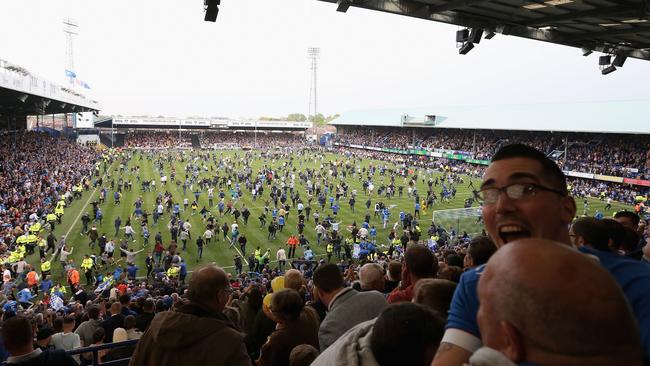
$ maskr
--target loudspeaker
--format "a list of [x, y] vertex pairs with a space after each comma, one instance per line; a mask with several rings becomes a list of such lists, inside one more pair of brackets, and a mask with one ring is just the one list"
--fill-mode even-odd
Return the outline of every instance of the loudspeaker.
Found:
[[614, 59], [612, 63], [612, 65], [618, 67], [622, 67], [625, 62], [627, 58], [627, 56], [623, 55], [617, 55]]
[[479, 28], [473, 28], [470, 33], [468, 40], [470, 43], [479, 44], [483, 34], [483, 29]]
[[599, 66], [606, 66], [610, 64], [611, 62], [611, 57], [610, 55], [606, 55], [604, 56], [600, 56], [599, 59]]
[[469, 35], [469, 31], [468, 29], [464, 29], [456, 32], [456, 42], [458, 43], [462, 43], [468, 40]]
[[470, 50], [474, 48], [474, 45], [470, 42], [466, 42], [459, 50], [459, 54], [463, 55], [467, 54]]

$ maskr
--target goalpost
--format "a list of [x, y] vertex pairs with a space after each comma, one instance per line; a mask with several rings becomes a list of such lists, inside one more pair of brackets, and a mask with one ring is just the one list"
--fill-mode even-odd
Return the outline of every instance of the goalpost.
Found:
[[455, 229], [457, 235], [462, 235], [464, 231], [471, 235], [475, 235], [480, 234], [483, 228], [483, 224], [481, 218], [482, 207], [472, 207], [468, 208], [449, 209], [439, 210], [434, 210], [432, 214], [433, 223], [437, 226], [441, 227], [449, 233], [450, 233], [452, 229]]

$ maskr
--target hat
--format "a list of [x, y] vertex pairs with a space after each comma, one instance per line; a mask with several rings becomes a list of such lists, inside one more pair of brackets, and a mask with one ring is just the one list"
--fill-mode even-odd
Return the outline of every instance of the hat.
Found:
[[38, 341], [46, 339], [54, 334], [54, 332], [51, 328], [47, 327], [44, 327], [37, 332], [36, 338]]

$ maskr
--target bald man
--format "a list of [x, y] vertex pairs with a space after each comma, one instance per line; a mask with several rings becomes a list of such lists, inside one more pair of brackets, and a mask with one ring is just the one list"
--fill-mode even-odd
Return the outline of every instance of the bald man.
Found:
[[[531, 147], [519, 144], [503, 146], [493, 157], [484, 175], [479, 194], [483, 206], [482, 214], [487, 232], [499, 251], [517, 240], [528, 238], [548, 239], [571, 246], [571, 242], [568, 227], [576, 213], [575, 201], [567, 192], [566, 179], [561, 169], [543, 153]], [[482, 346], [482, 336], [477, 321], [479, 305], [477, 286], [485, 266], [478, 266], [463, 273], [456, 289], [450, 308], [445, 334], [432, 365], [437, 366], [460, 366], [467, 362], [472, 354]], [[583, 246], [579, 250], [598, 260], [603, 267], [607, 269], [622, 289], [633, 311], [640, 328], [646, 363], [650, 365], [650, 268], [647, 264], [610, 253]]]
[[366, 263], [360, 268], [359, 273], [360, 286], [362, 291], [366, 291], [375, 290], [383, 293], [385, 286], [385, 281], [383, 269], [379, 264], [375, 263]]
[[[478, 292], [481, 305], [477, 317], [484, 345], [500, 352], [516, 364], [590, 366], [620, 365], [639, 366], [643, 364], [643, 351], [641, 346], [639, 329], [622, 291], [609, 273], [593, 260], [559, 243], [541, 239], [522, 239], [502, 248], [490, 259], [479, 281]], [[481, 355], [480, 350], [471, 360]]]
[[208, 265], [195, 271], [190, 280], [187, 295], [189, 302], [176, 310], [157, 313], [147, 331], [143, 335], [130, 361], [130, 365], [149, 365], [153, 366], [178, 365], [250, 365], [251, 362], [243, 342], [243, 336], [223, 313], [231, 291], [226, 273], [220, 268], [214, 265]]
[[101, 323], [101, 327], [105, 330], [105, 337], [104, 341], [107, 343], [113, 342], [113, 333], [115, 329], [124, 327], [124, 315], [121, 313], [122, 309], [121, 303], [116, 301], [117, 302], [112, 303], [110, 309], [111, 316], [105, 320]]

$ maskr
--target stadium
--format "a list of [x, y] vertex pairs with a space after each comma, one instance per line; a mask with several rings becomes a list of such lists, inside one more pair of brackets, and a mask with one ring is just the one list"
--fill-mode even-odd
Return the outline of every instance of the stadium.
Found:
[[[326, 118], [316, 112], [317, 51], [311, 50], [310, 113], [277, 117], [186, 116], [141, 115], [113, 109], [109, 113], [85, 91], [90, 88], [66, 65], [67, 84], [62, 85], [10, 61], [0, 60], [0, 256], [3, 272], [0, 359], [6, 364], [91, 365], [216, 364], [231, 365], [390, 365], [394, 364], [471, 365], [533, 364], [546, 365], [648, 365], [650, 361], [650, 224], [650, 125], [647, 99], [559, 102], [434, 104], [429, 106], [352, 109]], [[540, 2], [527, 9], [489, 1], [401, 1], [398, 8], [386, 1], [366, 2], [338, 0], [335, 7], [340, 13], [356, 7], [463, 26], [457, 37], [462, 55], [496, 33], [599, 52], [616, 57], [601, 69], [621, 67], [627, 57], [648, 60], [649, 28], [619, 19], [624, 28], [593, 31], [605, 13], [625, 20], [637, 16], [634, 1], [613, 7], [604, 3]], [[220, 1], [205, 0], [205, 21], [215, 21]], [[523, 20], [518, 11], [535, 12], [535, 17]], [[67, 35], [76, 23], [65, 21]], [[499, 342], [514, 342], [514, 352]], [[637, 20], [647, 21], [647, 9]]]

